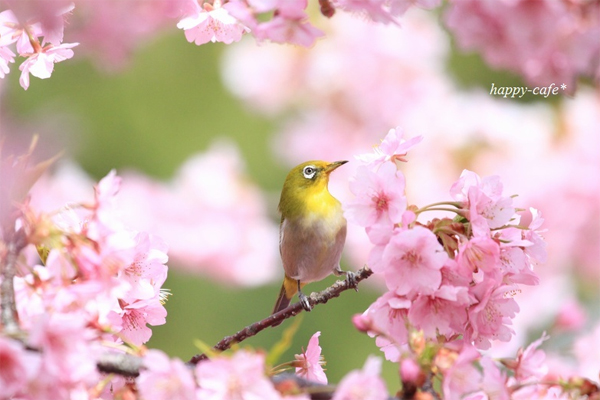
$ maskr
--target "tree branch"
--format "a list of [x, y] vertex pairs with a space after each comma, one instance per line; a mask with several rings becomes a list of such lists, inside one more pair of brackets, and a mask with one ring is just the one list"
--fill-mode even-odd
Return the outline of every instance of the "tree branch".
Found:
[[2, 279], [0, 286], [0, 320], [4, 334], [9, 335], [17, 333], [19, 329], [15, 298], [14, 285], [14, 277], [16, 273], [16, 261], [21, 251], [26, 244], [25, 236], [23, 230], [19, 229], [18, 231], [5, 235], [8, 237], [5, 243], [6, 246], [4, 258], [0, 253], [0, 272]]
[[[269, 327], [280, 324], [284, 320], [294, 316], [303, 311], [303, 307], [301, 303], [297, 302], [278, 312], [264, 319], [246, 327], [235, 334], [231, 336], [226, 336], [212, 348], [216, 351], [223, 351], [230, 348], [231, 346], [257, 334], [261, 331]], [[342, 281], [338, 280], [333, 285], [318, 293], [314, 292], [308, 297], [311, 308], [317, 304], [324, 304], [329, 300], [340, 295], [344, 291], [354, 287], [350, 286], [347, 280]], [[366, 266], [356, 272], [356, 283], [368, 278], [373, 272]], [[190, 363], [195, 364], [208, 358], [205, 354], [199, 354], [191, 358]]]
[[106, 353], [99, 358], [96, 364], [98, 371], [105, 373], [112, 373], [127, 377], [138, 377], [143, 363], [143, 358], [129, 354], [121, 353]]

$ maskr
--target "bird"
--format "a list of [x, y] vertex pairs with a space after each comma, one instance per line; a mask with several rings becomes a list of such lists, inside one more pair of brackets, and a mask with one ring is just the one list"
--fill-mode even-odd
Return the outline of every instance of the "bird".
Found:
[[356, 288], [355, 274], [350, 271], [341, 271], [340, 260], [346, 237], [347, 225], [340, 202], [329, 193], [328, 186], [330, 174], [348, 161], [327, 162], [323, 161], [307, 161], [293, 168], [288, 174], [284, 183], [278, 207], [281, 217], [279, 241], [279, 248], [285, 275], [279, 296], [273, 310], [273, 314], [287, 307], [296, 292], [304, 309], [310, 311], [311, 307], [307, 297], [302, 291], [302, 287], [308, 283], [322, 280], [333, 273], [337, 276], [345, 275], [351, 285]]

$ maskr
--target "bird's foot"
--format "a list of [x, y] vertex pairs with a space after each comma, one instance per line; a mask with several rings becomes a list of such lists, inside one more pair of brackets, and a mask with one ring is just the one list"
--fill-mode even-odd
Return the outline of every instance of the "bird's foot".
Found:
[[305, 311], [309, 312], [312, 310], [312, 306], [310, 304], [308, 296], [307, 296], [302, 292], [300, 291], [298, 294], [299, 300], [301, 303]]
[[357, 274], [354, 272], [350, 271], [346, 271], [346, 279], [348, 287], [354, 288], [356, 292], [357, 291], [358, 293], [358, 289]]
[[336, 276], [346, 275], [346, 280], [348, 287], [353, 288], [357, 291], [358, 291], [357, 275], [355, 272], [349, 271], [345, 271], [341, 270], [339, 267], [333, 271]]

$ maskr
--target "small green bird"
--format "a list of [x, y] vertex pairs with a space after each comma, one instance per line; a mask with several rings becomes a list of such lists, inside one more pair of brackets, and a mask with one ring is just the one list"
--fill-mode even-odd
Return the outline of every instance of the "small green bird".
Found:
[[305, 284], [321, 280], [333, 273], [339, 276], [345, 274], [352, 285], [356, 276], [352, 272], [340, 270], [340, 259], [346, 236], [346, 222], [340, 202], [329, 193], [328, 186], [330, 173], [348, 161], [339, 161], [330, 163], [322, 161], [308, 161], [297, 166], [290, 171], [284, 183], [278, 208], [281, 214], [280, 235], [280, 251], [285, 275], [281, 290], [273, 311], [275, 313], [287, 307], [293, 297], [297, 292], [305, 310], [310, 311], [311, 307], [306, 295], [300, 290]]

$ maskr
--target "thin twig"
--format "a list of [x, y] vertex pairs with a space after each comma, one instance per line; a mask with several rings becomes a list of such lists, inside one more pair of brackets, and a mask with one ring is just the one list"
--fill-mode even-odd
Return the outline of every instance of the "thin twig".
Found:
[[12, 335], [18, 333], [19, 329], [14, 288], [14, 277], [16, 273], [16, 262], [19, 254], [26, 244], [24, 232], [21, 229], [9, 235], [6, 241], [6, 254], [4, 258], [0, 260], [0, 272], [2, 279], [0, 286], [0, 319], [2, 326], [3, 333], [6, 335]]
[[[239, 343], [246, 339], [255, 335], [261, 331], [269, 327], [280, 324], [285, 319], [295, 316], [304, 310], [301, 303], [297, 302], [278, 312], [262, 320], [248, 326], [231, 336], [226, 336], [213, 347], [216, 352], [227, 350], [234, 344]], [[342, 281], [338, 280], [333, 285], [318, 293], [313, 292], [308, 298], [311, 308], [317, 304], [324, 304], [329, 300], [340, 295], [343, 291], [356, 287], [350, 286], [347, 280]], [[356, 283], [368, 278], [373, 272], [366, 266], [356, 272]], [[191, 358], [190, 363], [196, 364], [200, 361], [209, 358], [204, 354], [198, 354]]]

